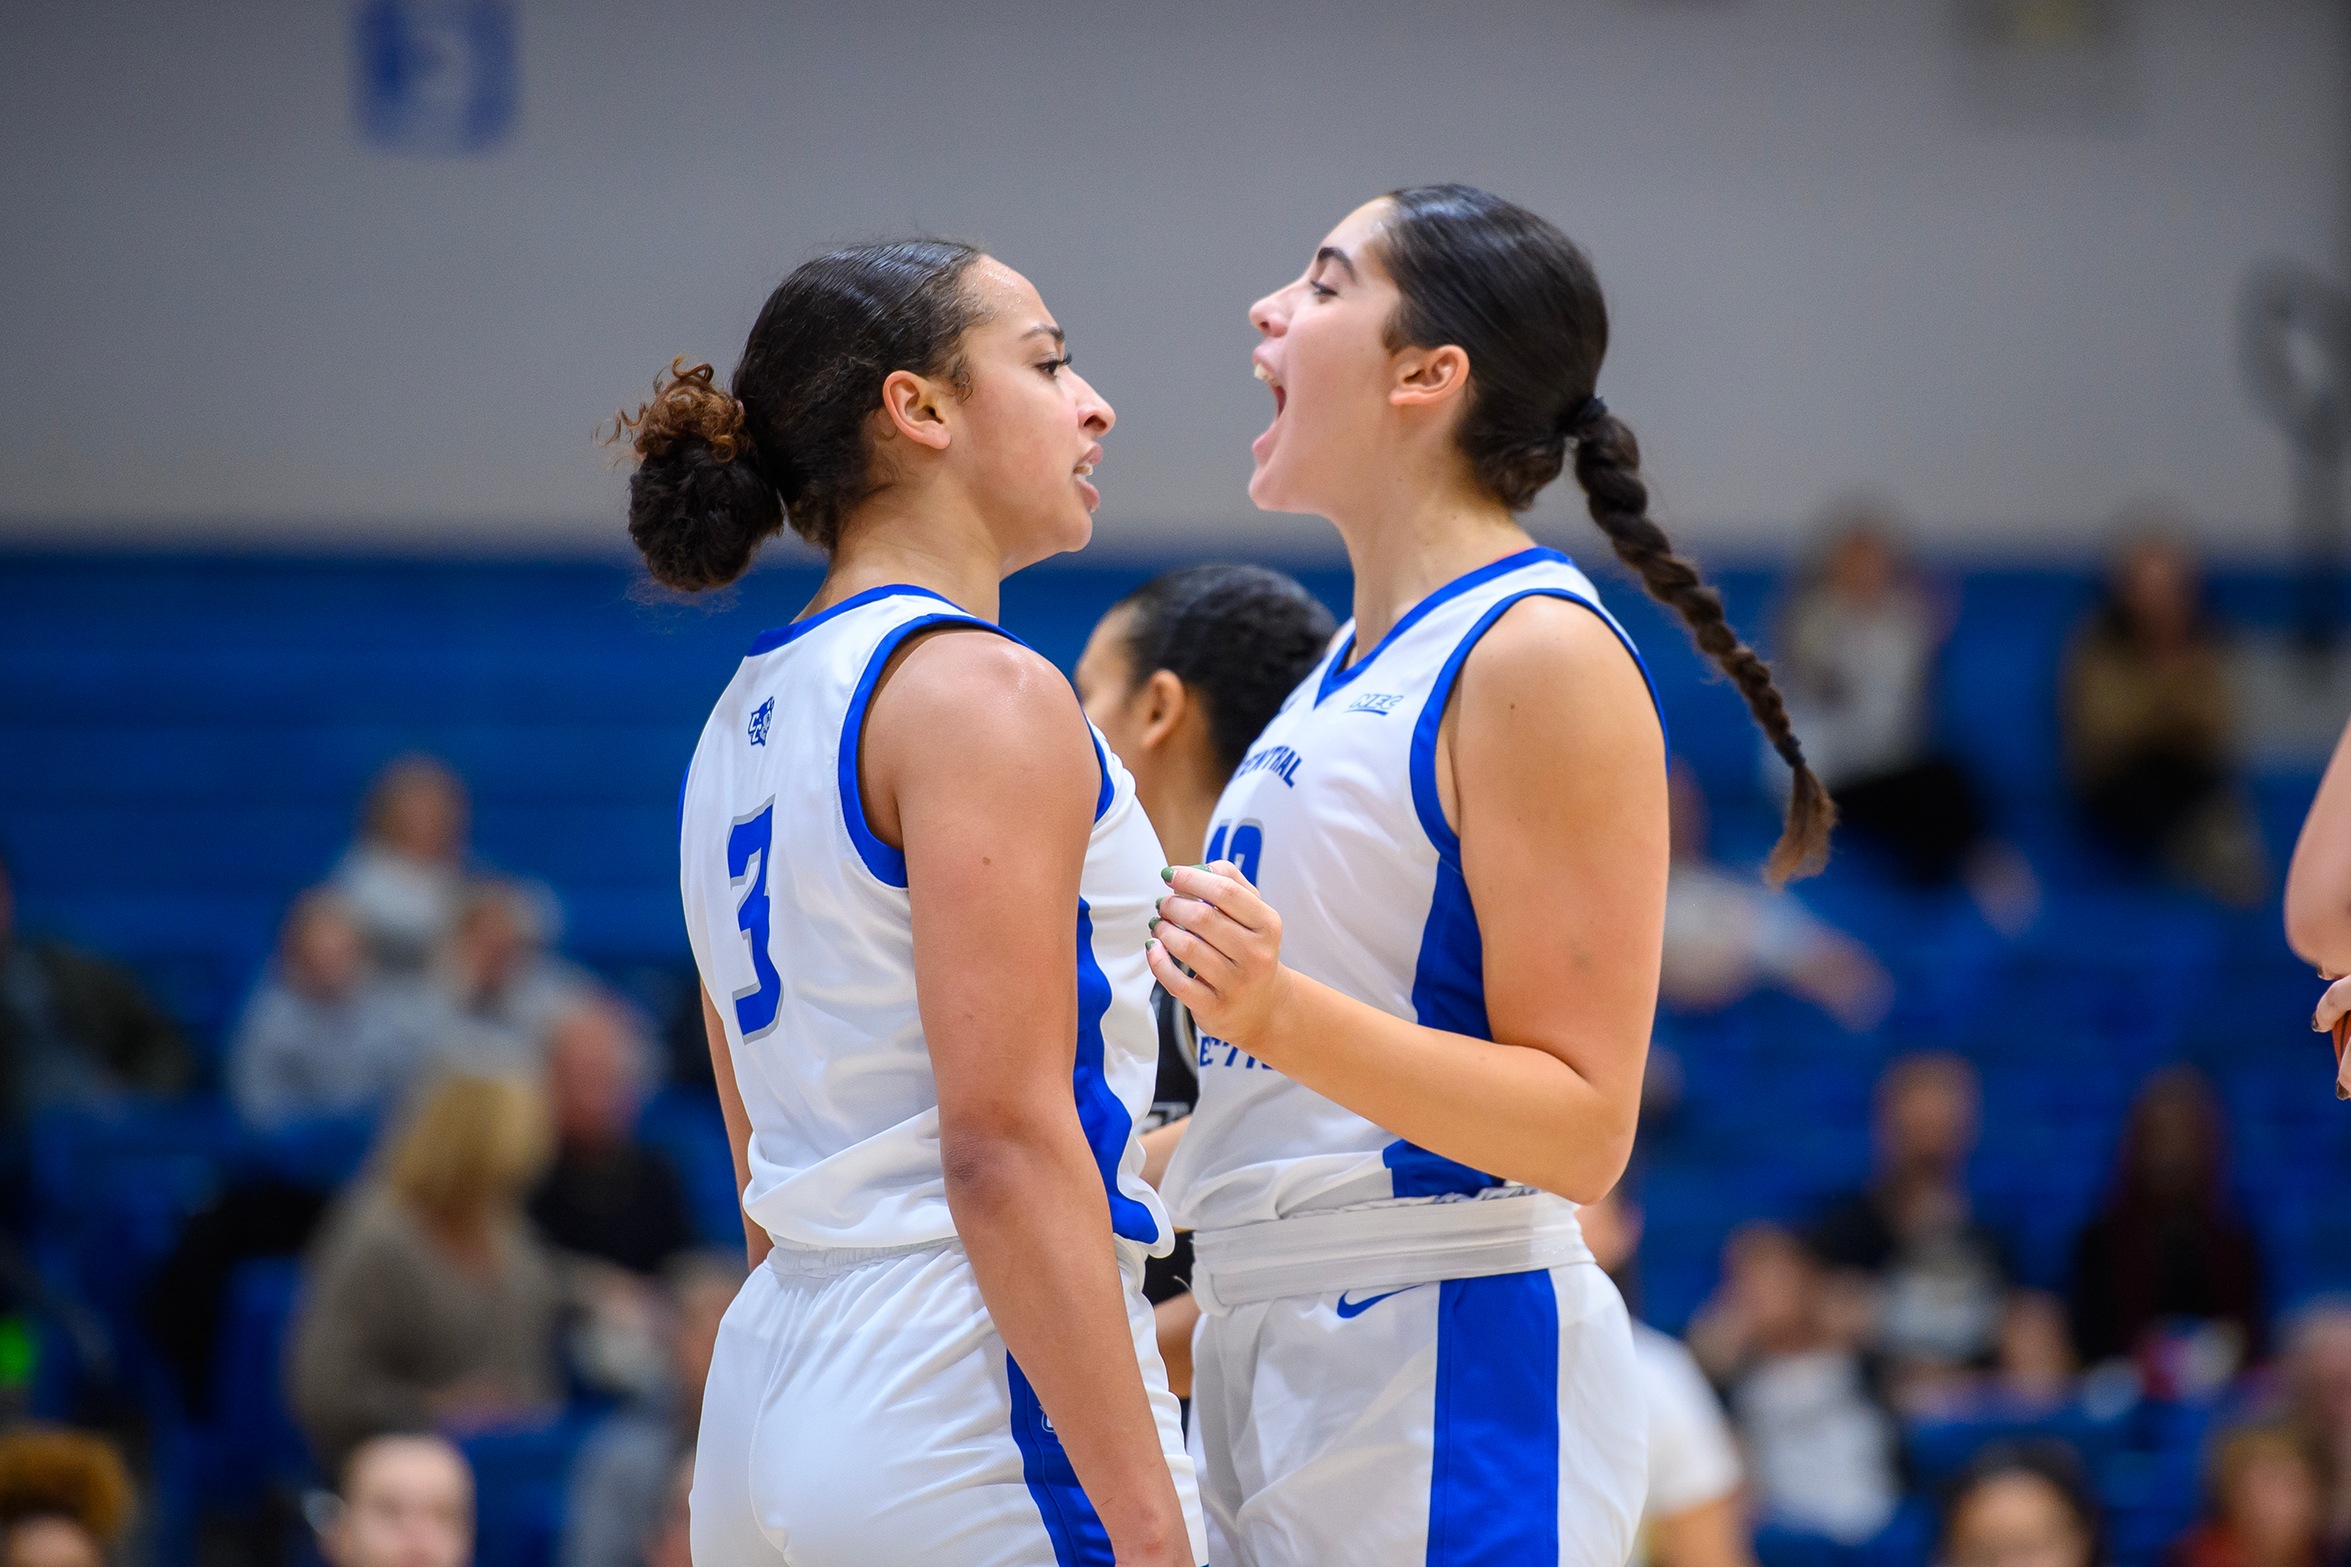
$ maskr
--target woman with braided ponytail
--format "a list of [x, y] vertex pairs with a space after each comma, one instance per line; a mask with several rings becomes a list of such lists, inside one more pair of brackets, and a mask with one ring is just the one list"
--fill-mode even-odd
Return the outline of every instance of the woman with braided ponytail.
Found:
[[1204, 866], [1170, 868], [1149, 955], [1154, 974], [1199, 1025], [1200, 1103], [1163, 1182], [1176, 1223], [1196, 1231], [1193, 1437], [1214, 1561], [1616, 1566], [1628, 1557], [1644, 1487], [1644, 1409], [1623, 1306], [1581, 1239], [1574, 1208], [1612, 1187], [1629, 1155], [1658, 977], [1668, 855], [1666, 750], [1653, 692], [1631, 642], [1566, 556], [1536, 546], [1517, 519], [1570, 461], [1608, 542], [1733, 681], [1795, 775], [1787, 830], [1769, 865], [1776, 881], [1820, 865], [1831, 807], [1803, 761], [1767, 668], [1727, 624], [1720, 601], [1649, 517], [1636, 440], [1594, 391], [1607, 341], [1606, 308], [1584, 254], [1545, 219], [1482, 191], [1445, 186], [1400, 190], [1356, 210], [1325, 238], [1304, 274], [1251, 308], [1275, 419], [1255, 443], [1251, 497], [1261, 508], [1330, 518], [1355, 568], [1354, 619], [1250, 748], [1216, 807]]

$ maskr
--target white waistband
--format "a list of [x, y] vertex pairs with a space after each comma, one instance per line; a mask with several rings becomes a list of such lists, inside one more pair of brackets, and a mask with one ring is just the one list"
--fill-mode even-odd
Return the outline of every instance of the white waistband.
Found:
[[1294, 1296], [1383, 1288], [1519, 1272], [1593, 1261], [1571, 1203], [1550, 1193], [1520, 1190], [1492, 1196], [1370, 1206], [1326, 1212], [1196, 1233], [1193, 1292], [1204, 1310], [1221, 1316], [1235, 1306]]
[[[951, 1237], [890, 1247], [817, 1249], [773, 1242], [763, 1265], [780, 1278], [822, 1278], [838, 1276], [871, 1265], [913, 1255], [963, 1249], [961, 1238]], [[1119, 1266], [1132, 1283], [1141, 1281], [1148, 1250], [1139, 1243], [1113, 1235], [1112, 1240]]]

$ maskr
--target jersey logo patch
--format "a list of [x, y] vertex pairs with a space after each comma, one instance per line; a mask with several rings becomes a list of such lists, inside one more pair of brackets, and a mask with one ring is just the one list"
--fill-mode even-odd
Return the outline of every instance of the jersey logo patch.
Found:
[[750, 745], [765, 747], [768, 738], [773, 709], [773, 699], [771, 696], [750, 714], [747, 732]]
[[1402, 694], [1374, 693], [1365, 693], [1360, 695], [1342, 711], [1349, 712], [1367, 712], [1377, 715], [1384, 715], [1396, 709], [1403, 700]]
[[1342, 1292], [1335, 1305], [1336, 1314], [1343, 1319], [1353, 1319], [1380, 1302], [1419, 1286], [1410, 1285], [1354, 1301], [1348, 1300], [1346, 1292]]

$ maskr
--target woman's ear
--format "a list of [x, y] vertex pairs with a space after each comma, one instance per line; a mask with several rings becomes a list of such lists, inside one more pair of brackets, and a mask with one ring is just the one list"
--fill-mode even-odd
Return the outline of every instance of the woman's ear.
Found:
[[1469, 361], [1465, 350], [1450, 344], [1431, 349], [1410, 346], [1396, 357], [1395, 380], [1388, 398], [1394, 407], [1437, 407], [1460, 395], [1468, 387]]
[[887, 376], [882, 387], [883, 434], [900, 436], [917, 444], [943, 452], [952, 440], [945, 416], [948, 389], [928, 378], [900, 369]]
[[1135, 698], [1140, 708], [1141, 721], [1138, 737], [1144, 748], [1155, 750], [1165, 745], [1183, 729], [1196, 707], [1189, 690], [1178, 675], [1164, 668], [1154, 671]]

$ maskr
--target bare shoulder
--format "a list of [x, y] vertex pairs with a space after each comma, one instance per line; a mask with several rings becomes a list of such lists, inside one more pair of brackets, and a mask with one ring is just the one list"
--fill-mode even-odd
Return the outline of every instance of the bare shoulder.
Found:
[[1541, 594], [1524, 598], [1508, 608], [1472, 649], [1462, 671], [1460, 701], [1465, 716], [1493, 717], [1516, 724], [1548, 713], [1589, 722], [1602, 713], [1655, 726], [1654, 707], [1646, 679], [1627, 644], [1601, 616], [1583, 602]]
[[1008, 637], [976, 627], [948, 627], [910, 639], [885, 668], [867, 719], [866, 742], [869, 758], [876, 750], [917, 752], [959, 768], [986, 769], [999, 760], [1020, 766], [1094, 763], [1090, 739], [1074, 693], [1062, 674], [1039, 654]]

